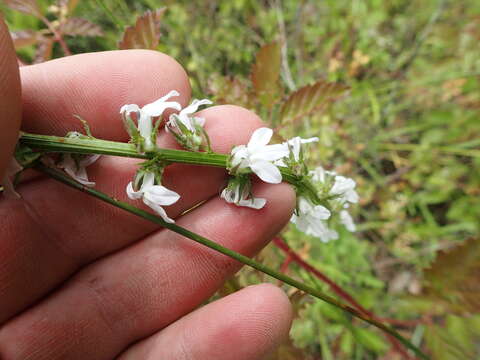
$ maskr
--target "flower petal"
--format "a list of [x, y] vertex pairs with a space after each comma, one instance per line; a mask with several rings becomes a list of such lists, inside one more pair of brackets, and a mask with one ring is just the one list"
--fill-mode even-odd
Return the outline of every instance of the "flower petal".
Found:
[[177, 102], [168, 102], [160, 101], [161, 99], [158, 100], [150, 104], [145, 105], [142, 109], [141, 112], [151, 117], [161, 116], [166, 109], [171, 108], [176, 110], [179, 111], [181, 110], [181, 105]]
[[155, 204], [164, 206], [167, 205], [171, 205], [179, 200], [180, 196], [179, 194], [161, 185], [156, 185], [149, 187], [144, 190], [144, 197]]
[[169, 218], [164, 209], [160, 206], [155, 203], [150, 201], [148, 198], [144, 197], [143, 199], [144, 203], [157, 213], [165, 222], [170, 223], [175, 223], [175, 221], [173, 219]]
[[143, 193], [141, 190], [137, 191], [134, 191], [132, 182], [131, 182], [127, 185], [126, 190], [126, 192], [128, 197], [133, 200], [138, 200], [142, 198], [143, 197]]
[[267, 145], [271, 138], [273, 134], [273, 130], [269, 128], [263, 127], [254, 131], [247, 146], [247, 148], [251, 151], [255, 151], [256, 148]]
[[200, 106], [205, 105], [211, 105], [212, 103], [213, 102], [207, 99], [197, 100], [199, 99], [194, 99], [191, 104], [186, 107], [183, 109], [182, 109], [180, 113], [190, 115], [196, 112]]
[[266, 199], [262, 198], [254, 198], [252, 199], [245, 200], [243, 199], [238, 202], [239, 207], [240, 206], [247, 207], [255, 209], [260, 209], [264, 207], [266, 203]]
[[282, 181], [282, 176], [278, 168], [273, 164], [267, 161], [260, 160], [252, 163], [250, 165], [251, 170], [262, 180], [268, 183], [277, 184]]
[[262, 147], [258, 147], [255, 152], [250, 155], [250, 158], [252, 162], [257, 160], [274, 161], [278, 160], [284, 157], [288, 156], [289, 152], [288, 148], [283, 144], [275, 144], [271, 145], [267, 145]]

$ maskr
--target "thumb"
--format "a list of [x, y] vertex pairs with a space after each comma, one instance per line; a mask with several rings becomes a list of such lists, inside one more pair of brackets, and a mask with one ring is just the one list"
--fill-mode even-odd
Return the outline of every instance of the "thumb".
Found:
[[0, 183], [3, 178], [5, 170], [9, 163], [13, 153], [14, 148], [18, 138], [18, 133], [21, 121], [21, 89], [19, 73], [15, 51], [8, 29], [0, 13]]

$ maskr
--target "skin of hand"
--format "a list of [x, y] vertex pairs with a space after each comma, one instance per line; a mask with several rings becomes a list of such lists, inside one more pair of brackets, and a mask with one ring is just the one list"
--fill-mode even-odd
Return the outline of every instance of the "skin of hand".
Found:
[[[199, 308], [240, 266], [235, 261], [182, 237], [32, 172], [18, 185], [21, 200], [0, 198], [0, 358], [6, 360], [37, 359], [262, 359], [287, 336], [293, 316], [287, 296], [280, 289], [268, 284], [251, 286]], [[10, 161], [20, 125], [24, 131], [63, 136], [67, 131], [83, 129], [73, 114], [78, 114], [89, 121], [94, 137], [119, 141], [129, 141], [119, 116], [119, 108], [126, 103], [147, 104], [175, 88], [182, 95], [178, 101], [184, 106], [190, 102], [190, 88], [185, 71], [172, 58], [157, 52], [141, 50], [116, 51], [76, 55], [18, 69], [15, 52], [6, 26], [0, 18], [0, 179]], [[180, 201], [168, 208], [168, 213], [180, 225], [249, 256], [258, 252], [289, 221], [295, 202], [294, 191], [287, 185], [254, 184], [254, 194], [269, 200], [262, 210], [236, 207], [220, 199], [218, 194], [227, 177], [224, 170], [196, 166], [172, 165], [165, 170], [164, 185], [182, 195]], [[263, 124], [253, 112], [234, 106], [214, 106], [202, 111], [214, 151], [228, 153], [233, 145], [246, 143], [254, 130]], [[125, 187], [132, 177], [138, 160], [103, 157], [87, 169], [97, 188], [126, 202]], [[161, 147], [178, 147], [169, 133], [161, 131], [158, 142]], [[204, 200], [203, 205], [184, 215], [179, 214]]]

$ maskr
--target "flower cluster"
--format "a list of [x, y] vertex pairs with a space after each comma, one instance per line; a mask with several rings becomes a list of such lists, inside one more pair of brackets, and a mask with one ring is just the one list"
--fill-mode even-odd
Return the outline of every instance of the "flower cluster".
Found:
[[354, 180], [338, 175], [334, 172], [326, 171], [321, 166], [309, 172], [309, 177], [317, 188], [321, 198], [326, 199], [331, 210], [322, 205], [314, 205], [310, 199], [303, 196], [299, 196], [298, 201], [298, 205], [295, 215], [294, 213], [290, 221], [295, 224], [298, 229], [310, 235], [320, 238], [322, 241], [327, 242], [338, 238], [338, 233], [329, 227], [328, 221], [334, 220], [332, 214], [333, 212], [338, 213], [338, 220], [342, 224], [350, 231], [355, 231], [355, 225], [352, 218], [347, 209], [351, 203], [357, 203], [359, 199], [358, 195], [355, 189], [356, 184]]
[[[269, 144], [273, 134], [273, 129], [263, 127], [254, 131], [247, 144], [235, 146], [232, 150], [226, 165], [230, 175], [229, 183], [219, 195], [227, 202], [239, 206], [260, 209], [266, 205], [266, 199], [253, 197], [250, 174], [254, 173], [262, 181], [276, 185], [281, 182], [285, 173], [298, 182], [295, 187], [297, 192], [297, 207], [291, 219], [298, 229], [310, 235], [318, 237], [324, 242], [338, 238], [338, 234], [332, 227], [338, 222], [350, 231], [355, 231], [355, 225], [348, 211], [349, 205], [358, 202], [358, 195], [355, 190], [356, 185], [353, 180], [321, 168], [309, 171], [304, 160], [303, 145], [319, 142], [317, 136], [304, 139], [298, 136], [278, 144]], [[181, 104], [170, 99], [180, 95], [174, 90], [159, 99], [142, 107], [132, 104], [121, 106], [120, 113], [125, 127], [139, 153], [151, 153], [154, 157], [143, 163], [126, 189], [127, 195], [131, 200], [141, 200], [167, 222], [175, 222], [167, 214], [163, 207], [176, 203], [180, 199], [180, 195], [162, 185], [162, 176], [164, 168], [167, 164], [159, 162], [155, 157], [157, 133], [165, 111], [169, 109], [178, 112], [171, 114], [165, 124], [165, 130], [171, 134], [181, 146], [190, 151], [211, 151], [208, 136], [204, 129], [205, 119], [195, 114], [201, 105], [211, 105], [211, 100], [193, 100], [191, 104], [182, 109]], [[86, 167], [95, 161], [99, 156], [71, 155], [65, 154], [57, 165], [79, 182], [87, 186], [95, 185], [87, 178]], [[71, 132], [70, 137], [83, 135]]]
[[[122, 106], [120, 113], [126, 129], [139, 152], [153, 152], [156, 148], [157, 131], [162, 120], [163, 113], [168, 109], [178, 110], [178, 114], [171, 114], [165, 125], [165, 130], [173, 135], [179, 144], [189, 151], [199, 151], [202, 147], [206, 134], [203, 129], [205, 119], [194, 115], [201, 105], [210, 105], [211, 101], [206, 99], [200, 100], [193, 100], [191, 104], [182, 109], [180, 103], [169, 100], [180, 95], [177, 91], [173, 90], [166, 95], [155, 101], [140, 108], [137, 104], [131, 104]], [[133, 182], [129, 183], [126, 188], [127, 196], [133, 200], [141, 200], [169, 223], [175, 222], [166, 213], [162, 206], [172, 205], [179, 200], [180, 195], [160, 184], [164, 166], [153, 166], [147, 161], [136, 174]], [[138, 121], [136, 126], [134, 117]]]

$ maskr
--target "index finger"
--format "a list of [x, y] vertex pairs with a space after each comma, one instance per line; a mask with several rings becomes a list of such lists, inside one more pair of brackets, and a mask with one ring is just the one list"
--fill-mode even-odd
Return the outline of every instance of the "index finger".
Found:
[[82, 54], [58, 59], [37, 65], [27, 66], [20, 69], [23, 90], [22, 94], [24, 111], [22, 129], [28, 132], [63, 136], [69, 131], [75, 130], [82, 131], [82, 124], [72, 115], [78, 115], [87, 120], [95, 137], [119, 141], [129, 140], [120, 120], [119, 110], [122, 105], [134, 103], [142, 106], [159, 98], [172, 90], [177, 90], [181, 96], [171, 99], [185, 105], [190, 97], [190, 88], [185, 70], [173, 59], [162, 53], [146, 50], [121, 50]]
[[12, 41], [10, 37], [8, 29], [0, 13], [0, 109], [0, 182], [2, 181], [4, 172], [10, 160], [16, 143], [21, 120], [21, 91], [19, 75], [16, 56]]

